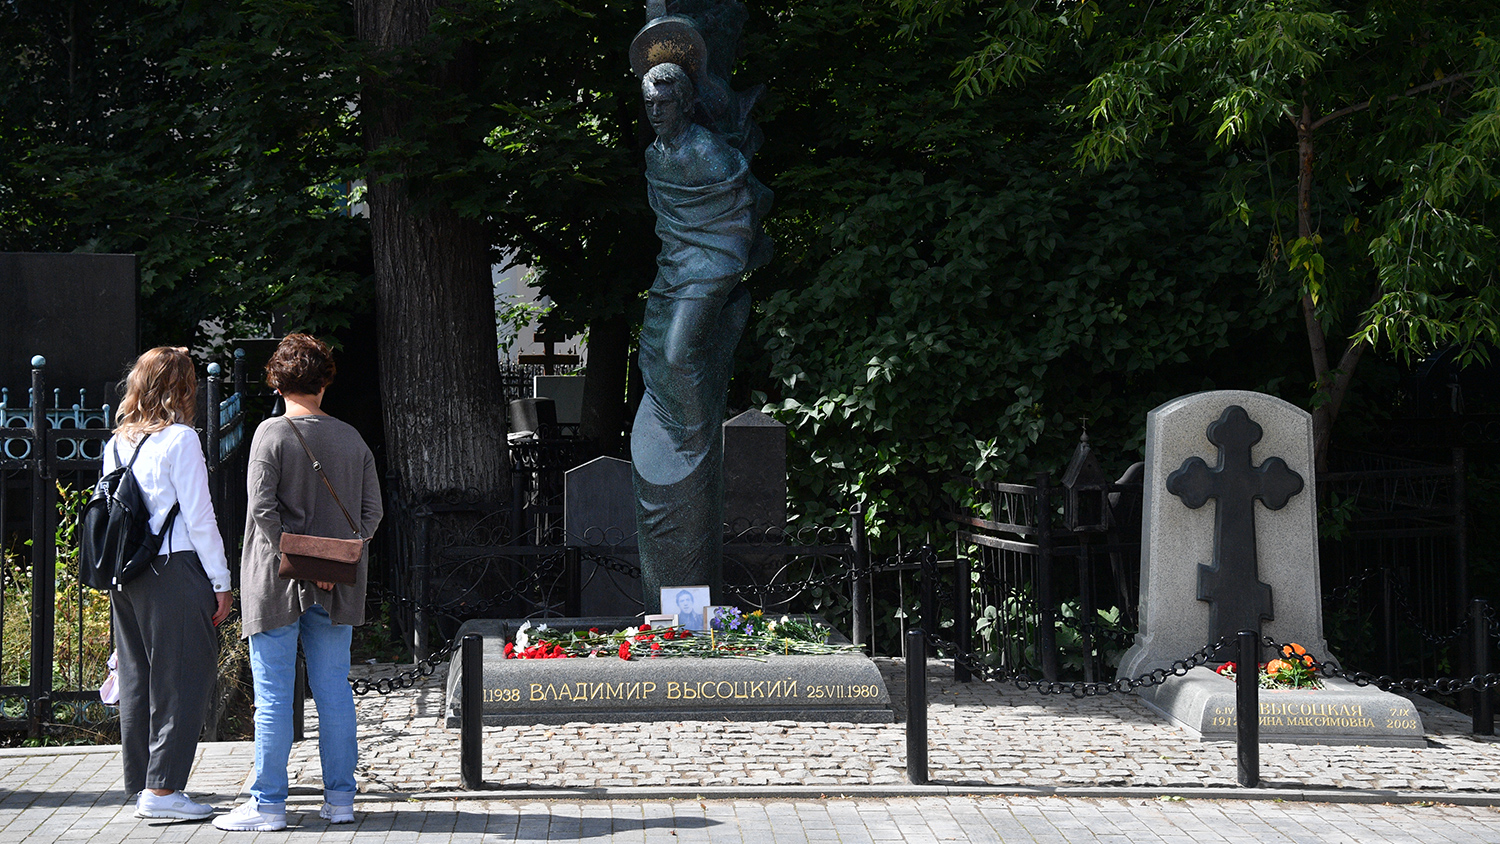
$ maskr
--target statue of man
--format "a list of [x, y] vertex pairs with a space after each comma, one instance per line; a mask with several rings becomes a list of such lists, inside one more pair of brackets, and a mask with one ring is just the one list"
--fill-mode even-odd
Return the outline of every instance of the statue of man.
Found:
[[689, 74], [676, 63], [659, 63], [644, 73], [642, 87], [647, 114], [657, 138], [646, 151], [648, 199], [657, 217], [656, 231], [662, 242], [657, 275], [649, 292], [639, 345], [639, 359], [645, 389], [632, 430], [631, 447], [643, 594], [649, 612], [658, 610], [661, 587], [705, 584], [717, 596], [722, 590], [723, 487], [721, 430], [734, 351], [749, 315], [750, 300], [741, 278], [770, 257], [770, 243], [760, 227], [772, 194], [751, 175], [746, 157], [708, 128], [693, 121], [694, 87]]

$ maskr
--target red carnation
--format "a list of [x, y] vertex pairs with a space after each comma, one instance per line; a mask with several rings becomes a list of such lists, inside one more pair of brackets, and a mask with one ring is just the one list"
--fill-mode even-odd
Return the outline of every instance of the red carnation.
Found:
[[646, 631], [650, 631], [652, 628], [650, 624], [642, 624], [638, 629], [643, 632]]
[[630, 645], [628, 641], [622, 641], [619, 648], [619, 657], [623, 660], [628, 660], [631, 658]]
[[506, 642], [503, 649], [505, 658], [510, 659], [514, 658], [514, 651], [515, 647], [513, 643]]

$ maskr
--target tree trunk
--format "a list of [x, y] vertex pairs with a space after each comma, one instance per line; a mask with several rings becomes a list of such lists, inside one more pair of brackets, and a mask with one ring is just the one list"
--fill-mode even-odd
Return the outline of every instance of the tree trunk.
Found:
[[[1314, 372], [1313, 426], [1315, 469], [1319, 472], [1327, 471], [1332, 429], [1358, 363], [1366, 346], [1364, 342], [1352, 341], [1347, 345], [1336, 369], [1330, 367], [1327, 339], [1318, 315], [1316, 303], [1310, 290], [1304, 290], [1301, 303]], [[1312, 217], [1310, 204], [1315, 159], [1314, 132], [1314, 123], [1310, 107], [1305, 104], [1297, 125], [1299, 174], [1297, 198], [1298, 237], [1305, 240], [1313, 238]]]
[[[375, 267], [380, 376], [388, 461], [410, 494], [463, 490], [497, 501], [507, 494], [507, 455], [494, 323], [488, 238], [480, 221], [465, 219], [438, 198], [413, 196], [414, 189], [401, 170], [368, 174], [368, 196]], [[355, 0], [359, 36], [383, 51], [409, 47], [427, 35], [435, 0]], [[373, 150], [401, 135], [415, 112], [414, 103], [374, 81], [365, 88], [361, 104], [367, 148]], [[431, 68], [432, 83], [444, 86], [462, 83], [466, 72], [463, 50], [454, 59]], [[441, 143], [446, 139], [422, 138], [425, 143]]]

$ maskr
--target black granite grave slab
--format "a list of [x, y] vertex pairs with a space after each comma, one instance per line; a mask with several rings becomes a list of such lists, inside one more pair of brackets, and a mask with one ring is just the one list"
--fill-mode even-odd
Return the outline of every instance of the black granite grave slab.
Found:
[[[763, 658], [643, 658], [626, 661], [614, 656], [560, 659], [504, 659], [503, 648], [525, 619], [469, 620], [458, 631], [459, 638], [471, 632], [485, 636], [483, 724], [490, 726], [600, 722], [713, 720], [718, 721], [788, 720], [888, 723], [893, 720], [889, 695], [876, 665], [864, 655], [775, 656]], [[551, 628], [566, 631], [591, 628], [614, 630], [639, 624], [639, 617], [544, 619]], [[447, 727], [456, 728], [460, 723], [462, 691], [461, 659], [450, 662], [445, 712]]]
[[118, 397], [106, 395], [106, 385], [117, 382], [138, 353], [136, 256], [116, 254], [71, 254], [0, 253], [0, 314], [5, 315], [6, 327], [0, 334], [0, 385], [21, 393], [12, 397], [12, 404], [26, 404], [25, 391], [31, 384], [31, 360], [36, 354], [46, 358], [46, 386], [71, 393], [84, 388], [93, 407]]

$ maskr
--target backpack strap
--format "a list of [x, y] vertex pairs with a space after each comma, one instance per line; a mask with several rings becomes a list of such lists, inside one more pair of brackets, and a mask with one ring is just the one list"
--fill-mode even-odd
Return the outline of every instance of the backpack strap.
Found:
[[346, 507], [342, 503], [318, 460], [313, 455], [303, 435], [289, 417], [281, 417], [286, 420], [308, 457], [314, 470], [322, 480], [345, 516], [355, 537], [363, 538], [359, 529]]
[[[171, 554], [171, 529], [180, 510], [180, 501], [174, 501], [163, 524], [160, 535], [165, 537], [167, 542], [167, 554]], [[126, 467], [127, 472], [133, 474], [133, 466], [147, 440], [151, 435], [150, 431], [142, 437]], [[117, 465], [121, 462], [118, 452], [118, 439], [112, 445]]]

